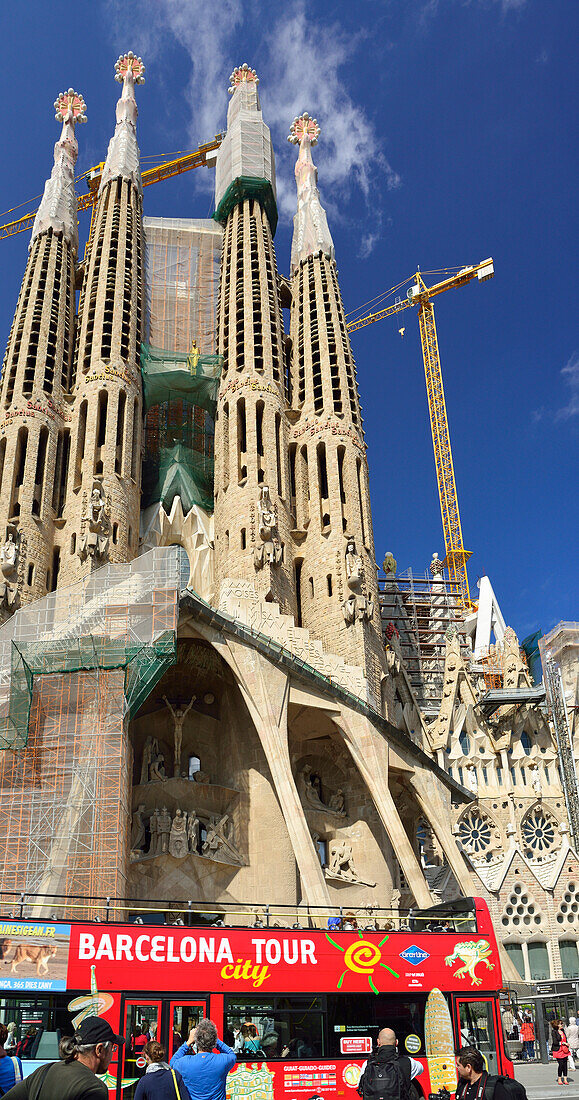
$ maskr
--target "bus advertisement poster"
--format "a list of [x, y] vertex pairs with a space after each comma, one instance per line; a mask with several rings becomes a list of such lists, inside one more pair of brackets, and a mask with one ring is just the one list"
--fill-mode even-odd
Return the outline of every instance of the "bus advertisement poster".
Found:
[[120, 986], [135, 991], [161, 988], [168, 983], [175, 992], [205, 987], [216, 992], [266, 992], [275, 988], [291, 992], [315, 992], [321, 988], [349, 993], [369, 991], [376, 994], [406, 990], [454, 989], [459, 977], [466, 988], [478, 986], [487, 971], [501, 972], [494, 939], [476, 938], [461, 942], [460, 936], [429, 934], [427, 950], [416, 945], [416, 933], [336, 932], [314, 932], [272, 929], [224, 929], [151, 928], [128, 926], [78, 925], [73, 925], [68, 975], [69, 988], [89, 988], [92, 965], [97, 968], [99, 989], [116, 989]]
[[0, 958], [5, 966], [0, 971], [0, 991], [39, 991], [50, 992], [66, 990], [70, 941], [71, 925], [51, 922], [9, 921], [0, 921]]

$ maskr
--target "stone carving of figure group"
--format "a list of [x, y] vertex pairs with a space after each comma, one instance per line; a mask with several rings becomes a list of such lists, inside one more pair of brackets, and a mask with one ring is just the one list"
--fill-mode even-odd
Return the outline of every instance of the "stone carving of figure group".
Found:
[[362, 560], [357, 550], [354, 538], [346, 535], [345, 562], [346, 582], [351, 594], [345, 600], [342, 605], [344, 619], [347, 625], [351, 625], [356, 621], [369, 621], [374, 615], [374, 599], [372, 593], [365, 594], [363, 590], [363, 569]]
[[88, 556], [101, 559], [105, 554], [109, 543], [108, 528], [108, 521], [105, 509], [106, 503], [102, 483], [98, 480], [94, 480], [87, 509], [85, 530], [79, 543], [79, 553], [82, 558]]
[[305, 797], [307, 802], [314, 808], [342, 817], [346, 815], [345, 798], [343, 790], [340, 788], [332, 795], [327, 803], [323, 802], [319, 786], [319, 781], [315, 776], [310, 765], [306, 764], [302, 770], [302, 777]]
[[164, 754], [160, 752], [158, 740], [153, 737], [148, 737], [144, 746], [142, 759], [140, 783], [143, 784], [166, 779], [165, 760]]
[[[199, 853], [199, 832], [200, 822], [194, 809], [189, 813], [177, 807], [173, 818], [166, 805], [153, 810], [149, 819], [150, 843], [146, 855], [153, 856], [169, 854], [176, 858], [184, 858], [190, 853]], [[233, 843], [232, 826], [227, 813], [220, 818], [213, 814], [206, 826], [206, 833], [200, 854], [209, 858], [228, 863], [240, 863], [241, 859]], [[145, 834], [145, 825], [144, 821], [145, 805], [141, 803], [133, 815], [131, 835], [131, 852], [144, 854]]]

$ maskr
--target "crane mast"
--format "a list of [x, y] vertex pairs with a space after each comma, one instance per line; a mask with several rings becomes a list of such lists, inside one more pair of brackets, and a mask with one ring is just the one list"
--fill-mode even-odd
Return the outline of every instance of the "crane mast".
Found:
[[482, 282], [494, 276], [493, 260], [489, 258], [478, 264], [463, 268], [457, 273], [429, 287], [425, 284], [422, 274], [418, 270], [406, 297], [383, 309], [350, 322], [347, 326], [349, 333], [412, 306], [418, 306], [418, 316], [437, 481], [446, 553], [445, 564], [465, 611], [472, 606], [470, 596], [466, 563], [472, 552], [464, 550], [448, 423], [435, 319], [432, 298], [451, 288], [465, 285], [476, 277]]

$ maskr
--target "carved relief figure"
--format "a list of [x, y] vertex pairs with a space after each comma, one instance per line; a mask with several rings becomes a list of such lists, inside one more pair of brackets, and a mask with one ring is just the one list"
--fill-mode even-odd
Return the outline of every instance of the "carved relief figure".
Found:
[[105, 511], [105, 500], [101, 482], [95, 479], [88, 504], [84, 531], [80, 540], [78, 553], [81, 558], [89, 557], [102, 558], [106, 553], [109, 539], [108, 532], [108, 522]]
[[159, 754], [159, 750], [158, 741], [150, 735], [146, 740], [144, 745], [142, 758], [140, 784], [147, 784], [150, 780], [150, 767], [152, 759]]
[[150, 835], [150, 841], [148, 853], [150, 855], [156, 855], [158, 848], [159, 831], [158, 812], [156, 808], [151, 815], [149, 823]]
[[131, 850], [136, 851], [143, 849], [145, 840], [145, 828], [143, 820], [143, 814], [145, 810], [145, 805], [141, 803], [133, 814], [132, 820], [131, 839]]
[[347, 537], [345, 553], [345, 563], [347, 583], [348, 587], [352, 590], [358, 590], [362, 581], [362, 561], [357, 552], [355, 540], [351, 537]]
[[184, 721], [197, 697], [193, 695], [189, 703], [185, 709], [177, 704], [176, 710], [164, 694], [163, 699], [173, 718], [174, 726], [174, 768], [173, 773], [175, 777], [181, 776], [181, 768], [182, 742]]
[[228, 862], [241, 863], [240, 857], [232, 843], [232, 829], [228, 814], [224, 814], [220, 819], [212, 817], [207, 828], [207, 833], [203, 847], [202, 854], [213, 859], [222, 859]]
[[187, 815], [178, 807], [171, 826], [169, 842], [169, 853], [176, 858], [184, 858], [188, 853], [187, 819]]
[[197, 852], [199, 840], [199, 820], [194, 810], [191, 810], [188, 818], [187, 831], [188, 849], [192, 852]]
[[330, 849], [330, 874], [352, 881], [357, 880], [358, 875], [354, 865], [352, 845], [344, 839], [332, 842]]
[[344, 816], [346, 812], [345, 807], [345, 801], [343, 789], [339, 788], [330, 798], [328, 806], [333, 812]]
[[277, 534], [275, 534], [276, 518], [271, 500], [268, 486], [264, 485], [260, 489], [260, 494], [258, 502], [258, 531], [261, 542], [254, 549], [254, 564], [256, 569], [261, 569], [267, 563], [275, 567], [279, 566], [283, 559], [284, 547]]
[[158, 813], [158, 831], [157, 854], [164, 854], [168, 852], [169, 846], [169, 840], [172, 823], [171, 815], [165, 805]]
[[164, 763], [164, 755], [158, 751], [158, 743], [156, 755], [152, 757], [149, 770], [149, 775], [150, 781], [162, 781], [167, 778]]

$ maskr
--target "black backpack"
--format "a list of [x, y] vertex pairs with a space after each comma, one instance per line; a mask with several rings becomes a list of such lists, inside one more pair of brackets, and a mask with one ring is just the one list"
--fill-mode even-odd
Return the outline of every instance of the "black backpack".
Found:
[[516, 1080], [506, 1076], [500, 1075], [489, 1075], [484, 1088], [483, 1100], [527, 1100], [527, 1096], [526, 1091], [522, 1084]]
[[363, 1100], [410, 1100], [410, 1061], [403, 1055], [401, 1058], [395, 1057], [388, 1061], [378, 1061], [370, 1058], [358, 1086], [358, 1091]]

